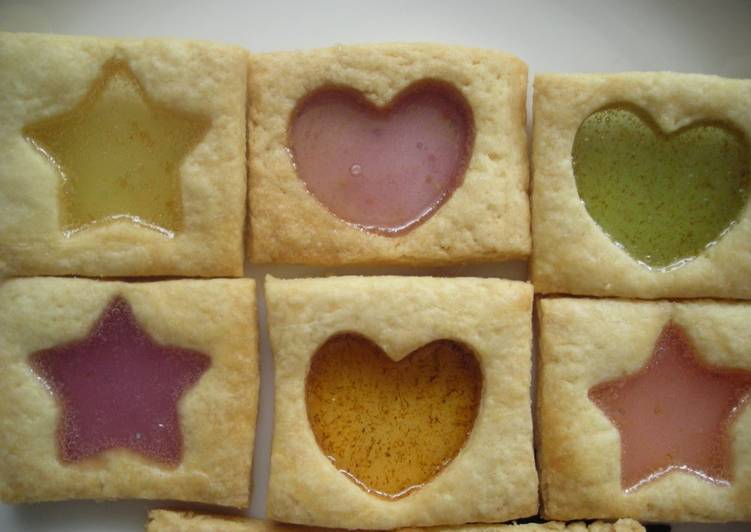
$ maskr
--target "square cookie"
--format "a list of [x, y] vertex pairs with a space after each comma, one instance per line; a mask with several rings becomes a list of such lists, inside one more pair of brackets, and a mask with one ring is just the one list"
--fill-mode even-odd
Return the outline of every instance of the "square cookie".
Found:
[[279, 524], [241, 517], [211, 514], [203, 514], [184, 511], [162, 510], [151, 510], [148, 515], [148, 520], [145, 532], [212, 532], [220, 530], [224, 532], [262, 532], [288, 529], [292, 530], [306, 528]]
[[543, 299], [539, 305], [541, 328], [538, 397], [539, 461], [543, 516], [555, 520], [628, 517], [649, 521], [743, 521], [751, 519], [751, 335], [751, 306], [743, 303], [694, 302], [684, 303], [575, 299]]
[[150, 510], [148, 517], [146, 532], [214, 532], [218, 531], [225, 532], [295, 532], [334, 531], [337, 529], [326, 529], [293, 525], [242, 517], [212, 514], [203, 514], [183, 511], [163, 510]]
[[275, 364], [275, 419], [268, 500], [268, 518], [281, 521], [316, 526], [371, 529], [503, 521], [533, 515], [537, 510], [537, 474], [533, 455], [530, 395], [532, 286], [526, 283], [493, 279], [406, 277], [345, 277], [322, 279], [280, 280], [268, 277], [266, 284], [269, 332]]
[[80, 279], [30, 278], [5, 281], [0, 287], [0, 451], [0, 500], [13, 503], [73, 499], [145, 498], [186, 500], [238, 507], [248, 506], [258, 389], [257, 333], [254, 280], [182, 280], [147, 283], [106, 282]]
[[485, 525], [477, 524], [443, 527], [432, 527], [425, 529], [404, 529], [400, 532], [432, 531], [461, 532], [578, 532], [644, 532], [644, 527], [632, 519], [620, 519], [613, 523], [609, 523], [598, 521], [587, 524], [582, 522], [565, 523], [552, 521], [543, 523], [503, 524], [489, 524]]
[[245, 163], [247, 52], [239, 48], [202, 42], [158, 39], [126, 40], [0, 32], [0, 93], [4, 96], [0, 112], [0, 276], [27, 275], [145, 276], [176, 275], [199, 277], [242, 275], [246, 182]]
[[532, 221], [534, 244], [531, 273], [536, 290], [543, 293], [633, 297], [650, 299], [700, 297], [751, 298], [751, 209], [746, 208], [751, 167], [751, 81], [725, 79], [712, 76], [668, 73], [630, 73], [578, 75], [544, 74], [535, 77], [534, 112]]
[[[191, 512], [164, 510], [151, 510], [145, 532], [212, 532], [218, 530], [226, 532], [258, 532], [332, 530], [251, 519], [218, 515], [198, 514]], [[398, 532], [438, 532], [447, 531], [468, 532], [493, 532], [497, 531], [518, 532], [644, 532], [644, 527], [635, 521], [628, 519], [621, 519], [614, 523], [595, 522], [591, 524], [550, 522], [544, 523], [476, 525], [402, 529]]]
[[527, 66], [515, 57], [496, 51], [431, 44], [348, 45], [316, 50], [252, 55], [249, 73], [250, 123], [249, 153], [250, 257], [255, 262], [329, 265], [350, 264], [436, 264], [523, 259], [530, 253], [527, 144], [525, 131]]

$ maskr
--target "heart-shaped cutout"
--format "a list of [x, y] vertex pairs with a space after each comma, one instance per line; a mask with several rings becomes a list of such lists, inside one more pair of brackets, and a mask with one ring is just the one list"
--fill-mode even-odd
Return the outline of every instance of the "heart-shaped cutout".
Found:
[[396, 499], [411, 493], [429, 481], [457, 455], [469, 436], [476, 418], [482, 390], [482, 371], [474, 354], [468, 347], [451, 340], [438, 340], [424, 345], [397, 362], [388, 357], [379, 346], [359, 335], [346, 333], [333, 336], [322, 345], [313, 356], [306, 382], [306, 405], [310, 425], [321, 450], [339, 470], [368, 492], [389, 499]]
[[289, 131], [289, 146], [298, 175], [310, 193], [335, 215], [366, 230], [385, 235], [398, 235], [412, 229], [432, 215], [462, 183], [474, 142], [474, 122], [471, 108], [461, 93], [449, 84], [433, 80], [426, 80], [410, 86], [397, 95], [387, 107], [377, 108], [360, 93], [351, 89], [330, 87], [317, 90], [302, 99], [292, 114]]
[[578, 192], [589, 214], [613, 240], [635, 259], [652, 268], [669, 269], [682, 265], [718, 241], [740, 217], [746, 204], [750, 166], [748, 141], [740, 130], [725, 122], [703, 121], [694, 123], [668, 134], [664, 133], [646, 112], [629, 104], [618, 104], [594, 112], [580, 125], [575, 138], [572, 153], [574, 171]]

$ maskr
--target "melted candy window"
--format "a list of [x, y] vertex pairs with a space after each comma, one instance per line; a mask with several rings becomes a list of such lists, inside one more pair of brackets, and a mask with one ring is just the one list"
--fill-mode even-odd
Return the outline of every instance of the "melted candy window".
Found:
[[363, 337], [351, 334], [333, 336], [319, 349], [312, 360], [306, 384], [306, 401], [309, 421], [320, 448], [336, 467], [368, 492], [391, 499], [405, 496], [429, 481], [456, 456], [466, 441], [475, 422], [482, 389], [482, 373], [474, 354], [466, 347], [453, 341], [439, 340], [425, 345], [398, 362], [393, 361], [377, 346]]
[[651, 267], [664, 268], [679, 266], [715, 243], [739, 218], [746, 204], [751, 166], [748, 142], [740, 131], [728, 124], [712, 122], [698, 122], [668, 134], [664, 133], [646, 113], [627, 104], [602, 109], [589, 116], [578, 129], [573, 146], [573, 165], [578, 191], [589, 213], [608, 235], [634, 258]]
[[726, 484], [732, 480], [733, 459], [730, 444], [730, 427], [738, 413], [747, 401], [751, 390], [751, 372], [736, 369], [713, 367], [698, 359], [695, 349], [682, 327], [670, 321], [664, 328], [656, 342], [653, 354], [646, 366], [634, 374], [595, 386], [589, 392], [589, 396], [608, 417], [619, 430], [621, 442], [622, 485], [625, 490], [632, 490], [673, 470], [682, 470], [699, 476], [711, 482]]
[[58, 426], [59, 454], [62, 462], [77, 462], [114, 448], [126, 448], [169, 466], [177, 466], [181, 460], [183, 448], [178, 409], [178, 402], [185, 392], [198, 381], [210, 365], [210, 358], [204, 354], [186, 349], [156, 344], [136, 320], [130, 306], [125, 299], [118, 297], [107, 307], [86, 338], [35, 353], [29, 358], [32, 368], [54, 394], [61, 409], [61, 418]]
[[425, 81], [411, 86], [395, 97], [390, 105], [381, 109], [375, 107], [356, 91], [338, 88], [325, 88], [317, 91], [302, 100], [293, 114], [289, 131], [289, 146], [299, 176], [313, 195], [336, 216], [370, 231], [393, 236], [410, 230], [433, 214], [462, 183], [474, 143], [474, 124], [471, 109], [462, 95], [454, 88], [445, 83]]
[[61, 175], [59, 198], [61, 228], [67, 236], [94, 224], [122, 219], [152, 228], [170, 236], [182, 228], [182, 207], [180, 167], [184, 158], [203, 138], [210, 124], [206, 119], [162, 106], [153, 102], [128, 66], [120, 61], [110, 61], [103, 66], [101, 75], [93, 84], [86, 96], [70, 111], [24, 127], [23, 134], [50, 162]]

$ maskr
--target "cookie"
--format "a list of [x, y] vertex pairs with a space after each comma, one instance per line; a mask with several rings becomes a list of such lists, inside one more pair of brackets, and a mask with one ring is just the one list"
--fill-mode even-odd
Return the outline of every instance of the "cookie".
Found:
[[0, 210], [0, 276], [27, 275], [145, 276], [176, 275], [201, 277], [242, 275], [246, 182], [245, 168], [247, 51], [234, 47], [201, 42], [157, 39], [125, 40], [2, 32], [0, 36], [0, 91], [5, 96], [0, 115]]
[[751, 161], [751, 81], [725, 79], [712, 76], [666, 73], [628, 73], [572, 75], [545, 74], [535, 77], [534, 115], [532, 221], [534, 244], [530, 273], [537, 291], [547, 293], [647, 298], [676, 298], [709, 297], [748, 299], [751, 295], [751, 212], [747, 207]]
[[525, 127], [526, 65], [516, 58], [501, 52], [431, 44], [350, 45], [310, 51], [267, 53], [252, 56], [249, 77], [249, 143], [251, 232], [248, 250], [252, 261], [264, 263], [337, 264], [435, 264], [522, 259], [530, 252], [527, 151]]
[[473, 522], [498, 522], [533, 515], [537, 510], [537, 477], [532, 450], [532, 428], [530, 412], [531, 285], [505, 280], [392, 277], [344, 277], [323, 279], [278, 280], [268, 277], [266, 285], [269, 331], [275, 366], [275, 415], [267, 516], [278, 521], [315, 526], [382, 529]]
[[743, 521], [751, 518], [751, 399], [751, 337], [747, 325], [751, 309], [746, 303], [689, 302], [684, 303], [578, 299], [543, 299], [540, 304], [541, 328], [537, 411], [543, 516], [554, 520], [630, 517], [647, 521]]
[[0, 354], [4, 370], [0, 376], [0, 419], [3, 427], [0, 436], [0, 500], [13, 503], [73, 499], [98, 499], [142, 498], [185, 500], [240, 507], [247, 506], [259, 384], [254, 282], [250, 280], [187, 280], [132, 284], [75, 279], [33, 278], [5, 281], [0, 287]]

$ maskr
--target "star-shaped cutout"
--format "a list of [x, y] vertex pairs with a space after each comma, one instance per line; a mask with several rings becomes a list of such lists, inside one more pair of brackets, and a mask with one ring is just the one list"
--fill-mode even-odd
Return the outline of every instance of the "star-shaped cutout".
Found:
[[182, 458], [182, 439], [178, 409], [179, 400], [210, 366], [210, 358], [198, 351], [156, 344], [137, 321], [128, 302], [120, 296], [110, 302], [86, 338], [34, 353], [30, 358], [32, 368], [54, 394], [61, 407], [61, 417], [58, 427], [59, 454], [62, 462], [76, 462], [114, 448], [126, 448], [167, 465], [176, 466]]
[[168, 108], [152, 99], [126, 63], [113, 59], [103, 66], [101, 74], [80, 102], [73, 108], [58, 115], [26, 126], [22, 133], [49, 161], [57, 170], [62, 178], [59, 193], [60, 225], [66, 236], [93, 225], [120, 219], [127, 220], [159, 231], [169, 237], [182, 228], [182, 205], [180, 167], [184, 158], [203, 138], [209, 126], [208, 119], [187, 112]]
[[696, 349], [682, 327], [671, 321], [665, 325], [656, 342], [651, 359], [636, 373], [594, 386], [589, 392], [589, 397], [608, 416], [620, 432], [621, 450], [621, 483], [624, 490], [631, 491], [674, 470], [682, 470], [718, 484], [728, 484], [732, 479], [732, 457], [730, 435], [730, 427], [751, 392], [751, 371], [711, 366], [698, 357]]

